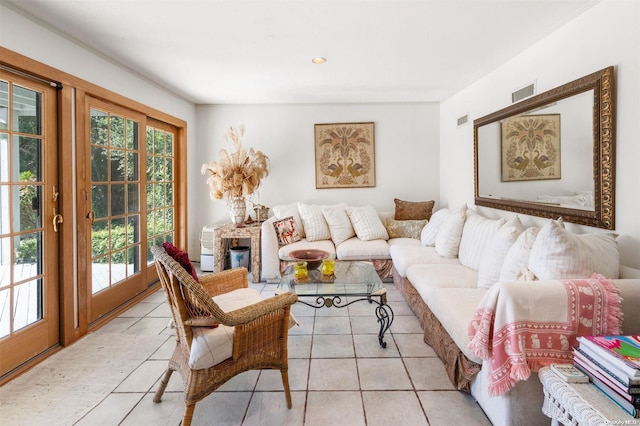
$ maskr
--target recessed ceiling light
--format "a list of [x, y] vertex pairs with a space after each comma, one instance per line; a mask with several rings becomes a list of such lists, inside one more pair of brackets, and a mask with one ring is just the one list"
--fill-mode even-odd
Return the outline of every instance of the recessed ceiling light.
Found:
[[322, 57], [316, 57], [312, 59], [312, 62], [315, 64], [321, 64], [326, 62], [327, 60], [326, 58]]

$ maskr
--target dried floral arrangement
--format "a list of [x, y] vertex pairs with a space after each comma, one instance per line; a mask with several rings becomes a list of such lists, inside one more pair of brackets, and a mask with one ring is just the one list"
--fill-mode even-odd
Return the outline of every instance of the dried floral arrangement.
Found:
[[215, 199], [224, 199], [228, 201], [233, 198], [251, 196], [259, 187], [262, 180], [269, 175], [269, 159], [262, 151], [252, 149], [246, 150], [242, 147], [242, 140], [245, 130], [244, 125], [237, 128], [230, 127], [224, 136], [225, 141], [233, 143], [233, 152], [222, 149], [219, 154], [219, 159], [202, 165], [201, 172], [204, 176], [208, 171], [210, 175], [207, 180], [210, 190], [210, 198]]

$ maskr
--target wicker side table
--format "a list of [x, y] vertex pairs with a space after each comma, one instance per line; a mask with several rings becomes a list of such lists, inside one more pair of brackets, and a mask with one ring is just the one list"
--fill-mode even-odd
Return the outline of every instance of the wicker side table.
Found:
[[236, 227], [232, 224], [225, 224], [214, 227], [213, 236], [214, 264], [214, 271], [222, 271], [224, 268], [225, 249], [224, 248], [223, 239], [232, 239], [249, 238], [251, 241], [250, 254], [251, 252], [251, 270], [252, 282], [256, 283], [260, 281], [261, 235], [261, 224], [252, 225], [248, 225], [241, 227]]
[[568, 383], [559, 378], [549, 367], [539, 369], [538, 375], [543, 387], [544, 394], [543, 413], [552, 419], [552, 425], [562, 424], [567, 425], [588, 425], [592, 426], [613, 425], [640, 425], [640, 420], [627, 414], [591, 383]]

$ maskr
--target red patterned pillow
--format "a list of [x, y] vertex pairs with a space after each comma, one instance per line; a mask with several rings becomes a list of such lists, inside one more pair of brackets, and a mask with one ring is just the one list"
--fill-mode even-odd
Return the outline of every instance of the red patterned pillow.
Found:
[[187, 253], [179, 249], [169, 242], [164, 242], [162, 245], [166, 252], [170, 256], [180, 264], [187, 272], [191, 274], [194, 279], [199, 282], [196, 270], [191, 261]]
[[294, 220], [293, 216], [290, 216], [273, 222], [274, 227], [278, 238], [279, 246], [282, 246], [296, 242], [302, 240], [296, 228], [295, 220]]

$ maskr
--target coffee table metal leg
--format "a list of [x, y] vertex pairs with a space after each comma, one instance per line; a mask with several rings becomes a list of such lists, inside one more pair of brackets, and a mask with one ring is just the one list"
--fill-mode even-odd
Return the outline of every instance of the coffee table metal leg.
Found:
[[[330, 297], [321, 296], [317, 296], [314, 305], [303, 300], [299, 297], [298, 302], [317, 309], [327, 307], [344, 308], [356, 302], [367, 301], [370, 303], [376, 303], [375, 313], [380, 327], [378, 338], [380, 346], [386, 349], [386, 342], [384, 342], [384, 335], [391, 325], [394, 319], [394, 313], [390, 306], [386, 304], [386, 292], [382, 292], [377, 294], [375, 293], [365, 298], [356, 299], [344, 304], [342, 298], [338, 295]], [[379, 301], [372, 298], [371, 296], [379, 297]]]
[[384, 336], [385, 332], [389, 329], [392, 323], [394, 318], [394, 314], [392, 309], [387, 305], [383, 303], [379, 303], [375, 310], [376, 315], [378, 319], [380, 326], [380, 330], [378, 334], [379, 343], [381, 347], [386, 348], [387, 344], [384, 341]]

